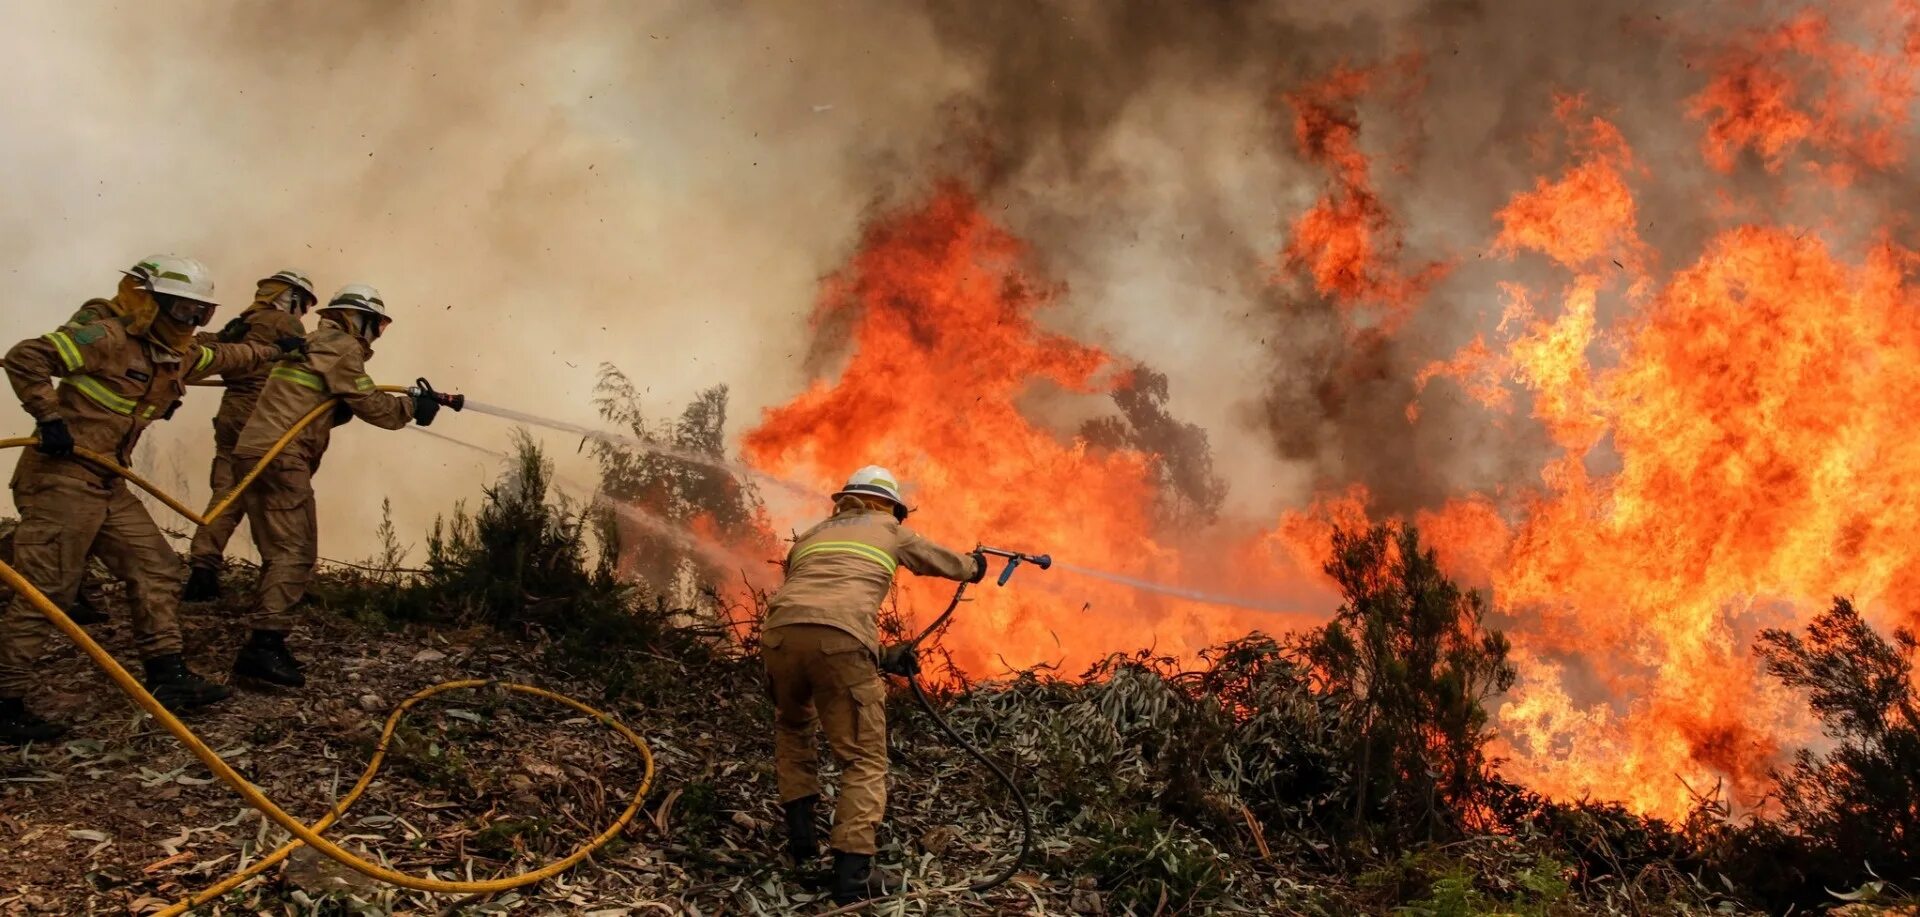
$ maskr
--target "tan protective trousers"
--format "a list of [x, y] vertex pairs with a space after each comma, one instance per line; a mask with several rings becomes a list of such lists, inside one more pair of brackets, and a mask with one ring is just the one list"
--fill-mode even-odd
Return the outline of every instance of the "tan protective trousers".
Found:
[[[235, 459], [233, 451], [246, 418], [242, 416], [237, 419], [217, 415], [214, 422], [216, 450], [209, 477], [211, 497], [215, 500], [226, 495], [251, 466], [251, 462]], [[240, 505], [236, 505], [196, 531], [190, 550], [190, 566], [196, 569], [220, 570], [223, 565], [225, 548], [245, 516]]]
[[[147, 511], [121, 480], [105, 485], [65, 475], [44, 473], [17, 480], [13, 490], [21, 521], [14, 535], [14, 565], [20, 574], [63, 608], [71, 603], [85, 575], [89, 552], [103, 561], [110, 571], [129, 586], [136, 651], [143, 660], [183, 651], [176, 614], [184, 581], [184, 566]], [[25, 597], [16, 595], [0, 615], [0, 698], [23, 698], [36, 682], [34, 668], [53, 628]]]
[[[304, 597], [317, 560], [317, 521], [310, 467], [303, 461], [285, 454], [278, 456], [241, 497], [253, 538], [261, 558], [261, 572], [255, 604], [247, 622], [252, 629], [284, 631], [293, 630], [292, 608]], [[241, 463], [251, 469], [251, 460], [242, 458]]]
[[889, 764], [884, 685], [871, 652], [857, 637], [837, 628], [812, 623], [779, 626], [763, 633], [762, 650], [775, 706], [775, 759], [777, 779], [782, 803], [820, 793], [815, 728], [824, 729], [830, 750], [843, 769], [831, 838], [833, 849], [854, 854], [876, 854], [876, 830], [884, 815]]

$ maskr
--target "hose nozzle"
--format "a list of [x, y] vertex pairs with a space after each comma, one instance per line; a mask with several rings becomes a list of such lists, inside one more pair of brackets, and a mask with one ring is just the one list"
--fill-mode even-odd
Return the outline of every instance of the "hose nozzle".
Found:
[[1043, 570], [1050, 569], [1052, 562], [1050, 555], [1042, 554], [1031, 554], [990, 547], [982, 545], [977, 548], [983, 554], [1006, 558], [1007, 563], [997, 581], [997, 585], [1005, 586], [1011, 578], [1017, 566], [1023, 562], [1031, 563]]
[[416, 396], [424, 394], [430, 397], [439, 404], [458, 412], [463, 410], [466, 400], [464, 394], [452, 393], [445, 393], [435, 390], [425, 378], [418, 378], [410, 393]]

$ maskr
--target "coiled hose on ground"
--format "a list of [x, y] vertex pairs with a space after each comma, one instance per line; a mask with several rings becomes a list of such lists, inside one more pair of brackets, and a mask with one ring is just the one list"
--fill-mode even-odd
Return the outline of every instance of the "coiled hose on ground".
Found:
[[[356, 783], [325, 816], [308, 826], [278, 807], [159, 702], [97, 642], [9, 564], [0, 561], [0, 582], [25, 598], [94, 662], [125, 695], [149, 714], [248, 804], [294, 836], [292, 840], [242, 871], [159, 912], [164, 917], [173, 917], [227, 893], [285, 859], [304, 844], [346, 867], [378, 881], [418, 891], [468, 895], [494, 894], [534, 884], [574, 867], [619, 835], [638, 813], [655, 777], [655, 766], [649, 747], [639, 735], [606, 713], [577, 700], [535, 686], [485, 680], [460, 680], [437, 684], [408, 697], [390, 713], [372, 757]], [[371, 784], [383, 764], [394, 733], [411, 708], [429, 698], [449, 691], [495, 688], [553, 701], [597, 720], [629, 742], [643, 761], [644, 774], [625, 810], [604, 831], [563, 859], [524, 873], [492, 880], [454, 881], [413, 876], [387, 869], [326, 840], [321, 833], [338, 821]], [[231, 492], [217, 499], [204, 513], [196, 513], [131, 470], [98, 453], [76, 449], [76, 455], [127, 480], [194, 523], [203, 525], [230, 509], [238, 497], [307, 425], [336, 406], [331, 398], [308, 413], [273, 445]], [[36, 438], [0, 439], [0, 449], [37, 446]], [[408, 392], [405, 387], [381, 386], [381, 391]]]

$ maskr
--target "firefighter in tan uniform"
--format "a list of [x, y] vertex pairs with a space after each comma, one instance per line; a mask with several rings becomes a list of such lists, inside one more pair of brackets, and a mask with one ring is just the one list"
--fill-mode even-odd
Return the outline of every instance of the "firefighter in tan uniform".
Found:
[[[289, 337], [304, 337], [307, 333], [301, 319], [318, 300], [312, 284], [303, 273], [289, 268], [259, 281], [252, 305], [211, 337], [221, 342], [272, 342]], [[210, 472], [211, 495], [216, 499], [227, 494], [249, 468], [236, 461], [233, 454], [240, 435], [267, 380], [267, 367], [222, 374], [225, 390], [213, 423], [216, 449]], [[241, 506], [236, 504], [209, 523], [198, 528], [191, 546], [188, 579], [183, 599], [189, 603], [218, 599], [225, 548], [244, 517]]]
[[332, 429], [357, 417], [382, 429], [399, 430], [412, 421], [425, 427], [440, 408], [429, 385], [414, 395], [378, 392], [364, 365], [390, 321], [378, 291], [361, 283], [342, 287], [319, 312], [319, 326], [306, 337], [305, 353], [273, 367], [233, 452], [238, 466], [249, 470], [295, 422], [331, 398], [341, 399], [337, 408], [310, 423], [268, 466], [241, 498], [262, 563], [258, 592], [248, 622], [252, 632], [233, 663], [236, 680], [296, 688], [306, 684], [301, 665], [287, 649], [285, 640], [294, 623], [289, 610], [303, 598], [317, 558], [317, 526], [312, 479], [329, 444]]
[[833, 895], [842, 905], [891, 892], [887, 878], [872, 868], [877, 828], [884, 814], [889, 760], [886, 735], [885, 686], [880, 673], [877, 614], [900, 565], [914, 573], [976, 583], [985, 574], [984, 556], [957, 554], [903, 527], [907, 512], [892, 474], [872, 465], [857, 472], [834, 497], [834, 514], [797, 538], [787, 558], [785, 582], [771, 600], [763, 628], [763, 655], [776, 708], [775, 741], [776, 774], [787, 825], [790, 854], [801, 864], [819, 853], [813, 810], [820, 795], [814, 734], [820, 727], [843, 771], [830, 842], [834, 854]]
[[[15, 345], [4, 357], [4, 369], [25, 410], [37, 421], [39, 446], [22, 453], [11, 484], [21, 519], [15, 534], [15, 569], [59, 605], [71, 602], [91, 551], [127, 584], [132, 598], [135, 644], [144, 662], [146, 686], [163, 705], [179, 711], [217, 702], [230, 694], [225, 687], [205, 680], [185, 668], [176, 613], [183, 579], [179, 558], [124, 480], [75, 456], [76, 447], [128, 464], [141, 434], [152, 422], [169, 416], [185, 395], [185, 383], [205, 376], [260, 366], [303, 343], [296, 338], [274, 344], [196, 344], [193, 331], [211, 319], [213, 286], [204, 266], [190, 258], [154, 255], [127, 271], [114, 298], [88, 303], [110, 317], [75, 325]], [[0, 742], [45, 741], [63, 734], [65, 728], [29, 712], [23, 699], [36, 681], [34, 666], [52, 628], [24, 596], [16, 596], [0, 616]]]

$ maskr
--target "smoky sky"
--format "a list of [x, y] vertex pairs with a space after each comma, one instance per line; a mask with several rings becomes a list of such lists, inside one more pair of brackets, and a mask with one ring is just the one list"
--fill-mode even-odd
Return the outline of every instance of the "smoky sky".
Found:
[[[664, 417], [711, 384], [731, 384], [741, 425], [831, 372], [840, 329], [809, 324], [821, 279], [846, 260], [866, 219], [948, 177], [970, 181], [1000, 223], [1031, 243], [1032, 268], [1066, 289], [1043, 322], [1166, 375], [1170, 416], [1205, 430], [1227, 489], [1226, 512], [1259, 520], [1343, 482], [1365, 482], [1389, 511], [1529, 477], [1547, 447], [1533, 426], [1489, 416], [1441, 383], [1416, 396], [1414, 375], [1499, 319], [1498, 279], [1554, 285], [1549, 267], [1486, 252], [1498, 206], [1565, 162], [1552, 112], [1556, 93], [1582, 93], [1646, 159], [1680, 164], [1639, 180], [1645, 237], [1675, 262], [1687, 258], [1710, 224], [1700, 205], [1699, 127], [1683, 116], [1708, 40], [1769, 16], [1765, 3], [1712, 12], [1682, 2], [1095, 2], [390, 4], [180, 3], [155, 20], [100, 2], [12, 8], [0, 44], [11, 61], [0, 162], [16, 178], [0, 231], [15, 253], [0, 337], [38, 335], [85, 298], [110, 292], [115, 269], [156, 250], [189, 253], [213, 265], [227, 303], [243, 303], [254, 279], [286, 266], [307, 270], [325, 290], [359, 280], [382, 288], [398, 317], [370, 368], [385, 382], [420, 376], [491, 401], [589, 422], [594, 366], [620, 365]], [[1335, 304], [1281, 270], [1289, 223], [1327, 189], [1330, 175], [1296, 148], [1285, 93], [1339, 66], [1378, 68], [1411, 55], [1420, 63], [1359, 98], [1353, 115], [1406, 270], [1437, 260], [1453, 266], [1393, 336], [1344, 327]], [[338, 440], [321, 480], [324, 549], [359, 552], [388, 496], [405, 533], [476, 490], [492, 469], [434, 443], [367, 430]], [[155, 433], [147, 459], [185, 490], [203, 489], [210, 399]], [[496, 446], [507, 442], [503, 424], [457, 416], [447, 430]], [[551, 442], [565, 461], [578, 444]]]

